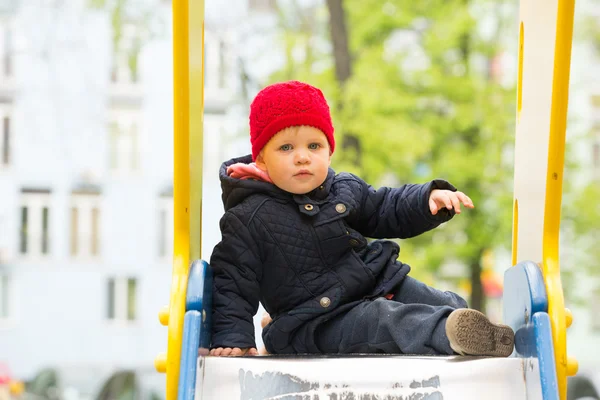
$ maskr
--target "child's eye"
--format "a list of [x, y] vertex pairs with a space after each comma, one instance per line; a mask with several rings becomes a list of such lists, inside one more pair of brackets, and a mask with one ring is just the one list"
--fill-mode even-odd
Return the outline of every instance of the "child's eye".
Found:
[[292, 149], [292, 146], [289, 144], [285, 144], [281, 146], [280, 145], [280, 150], [284, 151], [288, 151]]
[[318, 143], [312, 143], [309, 145], [309, 149], [314, 150], [315, 150], [321, 147], [322, 146]]

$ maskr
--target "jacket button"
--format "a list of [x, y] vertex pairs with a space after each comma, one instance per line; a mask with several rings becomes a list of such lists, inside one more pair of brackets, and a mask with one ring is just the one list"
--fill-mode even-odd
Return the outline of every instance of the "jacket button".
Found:
[[328, 297], [324, 297], [320, 299], [320, 305], [324, 308], [330, 307], [331, 301]]
[[341, 214], [342, 212], [343, 214], [346, 210], [346, 206], [344, 204], [340, 203], [335, 206], [336, 211]]
[[352, 247], [356, 247], [360, 244], [358, 240], [354, 239], [351, 239], [349, 242]]
[[314, 208], [312, 204], [307, 204], [303, 207], [308, 211], [312, 211]]

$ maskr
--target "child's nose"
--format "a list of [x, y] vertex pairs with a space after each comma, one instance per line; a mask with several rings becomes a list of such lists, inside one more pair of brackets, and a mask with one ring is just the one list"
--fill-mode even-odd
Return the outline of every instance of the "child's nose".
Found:
[[304, 164], [310, 162], [310, 158], [308, 152], [304, 150], [298, 150], [296, 153], [296, 163], [300, 164]]

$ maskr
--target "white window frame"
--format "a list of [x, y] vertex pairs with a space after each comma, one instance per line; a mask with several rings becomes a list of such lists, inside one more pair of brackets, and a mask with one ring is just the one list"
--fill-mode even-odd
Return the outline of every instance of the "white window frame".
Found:
[[113, 110], [110, 116], [109, 133], [109, 150], [110, 154], [109, 167], [113, 173], [118, 174], [134, 173], [140, 170], [140, 160], [141, 113], [136, 110]]
[[[102, 214], [101, 203], [101, 195], [94, 193], [72, 193], [69, 211], [69, 253], [71, 257], [78, 259], [95, 259], [100, 257], [102, 241], [101, 238], [101, 218]], [[96, 224], [96, 232], [93, 232], [93, 215], [94, 209], [98, 210], [99, 214]], [[92, 242], [95, 235], [96, 239], [96, 253], [91, 252], [93, 248]], [[77, 220], [73, 221], [72, 209], [77, 210]], [[75, 241], [75, 248], [72, 246]]]
[[[104, 312], [105, 317], [108, 322], [118, 324], [131, 324], [136, 322], [139, 317], [139, 311], [138, 307], [139, 303], [139, 280], [135, 277], [112, 276], [107, 279], [106, 284], [107, 307]], [[133, 317], [129, 318], [129, 281], [133, 281], [135, 285], [133, 297]], [[114, 298], [110, 300], [110, 295], [109, 286], [111, 281], [114, 282], [114, 289], [112, 294]], [[113, 304], [112, 317], [110, 310], [110, 304]]]
[[[173, 198], [170, 196], [164, 196], [159, 198], [158, 207], [157, 224], [156, 222], [157, 232], [157, 254], [161, 262], [171, 262], [173, 255], [173, 248], [174, 234], [173, 230], [174, 212], [174, 207]], [[164, 216], [164, 227], [162, 222], [163, 214]]]
[[[52, 214], [50, 204], [50, 192], [35, 192], [21, 191], [20, 205], [18, 211], [18, 223], [19, 237], [17, 241], [17, 254], [22, 258], [37, 258], [48, 257], [52, 252], [51, 228], [52, 222]], [[22, 252], [21, 246], [22, 224], [22, 212], [23, 207], [27, 208], [26, 252]], [[43, 230], [43, 211], [44, 207], [48, 209], [46, 252], [42, 252]]]

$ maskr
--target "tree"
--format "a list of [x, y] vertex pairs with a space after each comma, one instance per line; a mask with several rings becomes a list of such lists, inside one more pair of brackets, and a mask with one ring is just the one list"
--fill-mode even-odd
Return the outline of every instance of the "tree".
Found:
[[[513, 86], [503, 87], [491, 68], [502, 50], [501, 38], [506, 34], [503, 19], [507, 17], [504, 6], [490, 1], [436, 0], [422, 2], [365, 0], [360, 2], [343, 2], [339, 0], [327, 0], [328, 19], [322, 18], [319, 7], [303, 10], [314, 23], [299, 30], [289, 29], [285, 32], [287, 53], [292, 54], [299, 48], [313, 46], [300, 57], [287, 57], [286, 74], [276, 73], [273, 80], [284, 78], [305, 79], [321, 87], [331, 100], [337, 135], [341, 132], [343, 143], [348, 143], [348, 135], [356, 142], [351, 145], [342, 145], [333, 160], [335, 168], [356, 173], [373, 184], [424, 181], [436, 177], [446, 178], [473, 198], [476, 207], [442, 228], [403, 243], [402, 259], [416, 266], [412, 274], [437, 276], [440, 267], [449, 260], [456, 260], [469, 267], [472, 287], [471, 305], [481, 310], [485, 307], [481, 286], [482, 254], [510, 240], [512, 184], [512, 159], [506, 157], [513, 145], [515, 95]], [[496, 33], [485, 36], [476, 21], [485, 17], [496, 25]], [[286, 3], [281, 7], [282, 25], [287, 28], [291, 8]], [[324, 29], [329, 21], [330, 30]]]
[[[591, 296], [590, 292], [576, 290], [580, 280], [598, 276], [598, 259], [600, 259], [600, 249], [597, 244], [600, 236], [600, 203], [594, 199], [600, 198], [600, 188], [597, 182], [593, 181], [583, 185], [568, 188], [563, 201], [565, 205], [562, 212], [562, 220], [561, 241], [562, 245], [561, 256], [561, 275], [564, 281], [565, 297], [573, 303], [588, 303]], [[595, 290], [600, 293], [600, 287], [596, 286]]]
[[[90, 7], [94, 9], [105, 10], [109, 12], [111, 17], [113, 53], [116, 59], [124, 60], [129, 70], [130, 75], [133, 81], [137, 81], [138, 77], [138, 61], [140, 53], [144, 44], [154, 38], [165, 34], [166, 25], [157, 9], [159, 6], [159, 2], [147, 2], [143, 5], [130, 0], [88, 0]], [[113, 70], [113, 74], [117, 73]]]
[[[561, 216], [561, 274], [567, 300], [572, 303], [588, 303], [591, 295], [588, 291], [579, 290], [582, 278], [595, 283], [595, 290], [600, 294], [600, 286], [597, 261], [600, 257], [600, 248], [597, 241], [600, 236], [600, 203], [596, 200], [600, 195], [598, 168], [600, 151], [600, 124], [582, 117], [581, 112], [571, 105], [569, 107], [570, 120], [565, 171], [563, 186], [563, 204]], [[574, 43], [588, 45], [575, 47], [572, 52], [575, 56], [583, 47], [592, 52], [592, 60], [600, 60], [600, 20], [596, 15], [576, 12], [574, 28]], [[581, 80], [572, 70], [570, 100], [584, 95], [594, 109], [600, 109], [600, 97], [589, 90], [589, 83]], [[592, 157], [588, 160], [581, 152], [590, 151]], [[598, 7], [600, 1], [594, 0], [586, 2], [588, 6], [594, 3]]]

